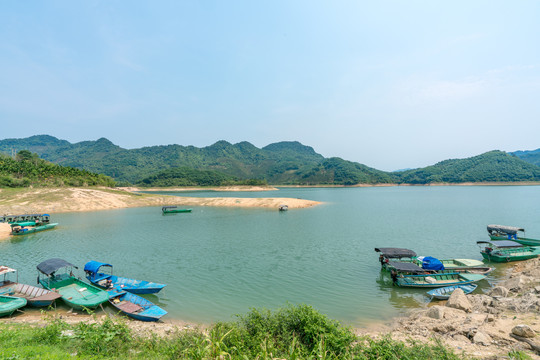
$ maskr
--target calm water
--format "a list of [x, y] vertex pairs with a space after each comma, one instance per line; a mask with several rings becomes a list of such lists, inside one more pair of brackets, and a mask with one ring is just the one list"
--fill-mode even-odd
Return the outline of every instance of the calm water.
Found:
[[[82, 268], [89, 259], [113, 263], [115, 274], [169, 284], [161, 293], [147, 297], [169, 311], [167, 318], [207, 323], [219, 320], [232, 320], [235, 314], [243, 314], [253, 307], [275, 309], [288, 303], [308, 303], [329, 316], [354, 326], [364, 326], [373, 321], [386, 320], [411, 307], [420, 306], [428, 301], [422, 290], [393, 288], [388, 278], [382, 275], [374, 247], [404, 247], [414, 249], [417, 253], [442, 258], [456, 257], [482, 259], [475, 241], [488, 239], [485, 225], [493, 223], [526, 227], [529, 237], [540, 237], [540, 186], [455, 186], [449, 187], [311, 188], [286, 188], [276, 192], [217, 193], [213, 192], [175, 193], [179, 196], [292, 197], [323, 201], [323, 205], [311, 208], [279, 212], [274, 209], [251, 209], [194, 207], [191, 214], [162, 215], [160, 207], [153, 207], [82, 213], [53, 214], [53, 221], [61, 223], [56, 230], [15, 238], [0, 243], [0, 263], [19, 269], [19, 281], [35, 284], [38, 263], [52, 257], [61, 257], [79, 266], [78, 275], [83, 276]], [[484, 290], [504, 272], [506, 265], [501, 265], [488, 280], [480, 284]]]

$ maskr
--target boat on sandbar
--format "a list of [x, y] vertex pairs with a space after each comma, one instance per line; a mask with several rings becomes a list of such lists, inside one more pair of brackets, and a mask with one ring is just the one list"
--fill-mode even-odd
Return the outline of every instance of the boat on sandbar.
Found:
[[[516, 227], [500, 225], [488, 225], [487, 230], [491, 240], [511, 240], [526, 246], [540, 246], [540, 240], [525, 237], [525, 229]], [[518, 236], [519, 232], [523, 232], [523, 236]]]
[[192, 209], [180, 209], [176, 207], [178, 206], [163, 206], [162, 209], [162, 213], [164, 214], [183, 213], [188, 213], [192, 212]]
[[23, 307], [27, 304], [27, 300], [23, 298], [13, 297], [12, 296], [0, 295], [0, 317], [9, 316], [19, 309]]
[[485, 275], [469, 273], [444, 273], [409, 275], [399, 274], [395, 272], [392, 272], [392, 280], [395, 285], [402, 287], [409, 287], [428, 288], [443, 287], [455, 285], [462, 285], [469, 284], [480, 281], [486, 278]]
[[460, 285], [448, 286], [434, 289], [426, 292], [427, 294], [433, 298], [441, 300], [445, 300], [449, 299], [453, 292], [458, 288], [463, 290], [466, 295], [471, 293], [477, 288], [478, 284], [467, 284], [465, 285]]
[[[46, 277], [41, 277], [38, 275], [38, 282], [46, 289], [57, 292], [62, 296], [62, 300], [69, 306], [77, 310], [88, 309], [95, 309], [110, 298], [107, 292], [93, 285], [84, 282], [80, 280], [73, 275], [72, 269], [78, 267], [62, 259], [54, 258], [42, 262], [37, 267], [38, 271]], [[65, 271], [57, 275], [57, 270], [63, 270]], [[68, 275], [66, 270], [70, 270]]]
[[42, 223], [37, 221], [14, 222], [10, 224], [11, 228], [11, 235], [24, 235], [55, 228], [59, 223]]
[[166, 285], [142, 280], [139, 280], [113, 275], [113, 266], [110, 264], [92, 260], [86, 263], [84, 269], [87, 279], [93, 284], [105, 289], [116, 288], [136, 294], [149, 294], [156, 293], [163, 289]]
[[168, 312], [146, 299], [133, 293], [127, 292], [118, 288], [114, 288], [109, 290], [108, 289], [109, 297], [109, 303], [124, 314], [132, 318], [137, 320], [150, 322], [151, 321], [157, 321]]
[[[60, 298], [62, 296], [55, 292], [42, 288], [30, 285], [19, 283], [17, 270], [4, 266], [0, 266], [0, 275], [4, 275], [4, 279], [0, 284], [0, 295], [6, 295], [19, 298], [23, 298], [27, 300], [27, 305], [34, 307], [46, 307], [52, 305], [56, 299]], [[17, 273], [17, 278], [15, 282], [7, 279], [7, 274]]]
[[482, 255], [486, 260], [494, 262], [506, 262], [527, 260], [538, 257], [540, 253], [540, 249], [535, 247], [525, 246], [517, 242], [510, 240], [493, 240], [489, 241], [477, 241], [477, 244], [480, 246]]

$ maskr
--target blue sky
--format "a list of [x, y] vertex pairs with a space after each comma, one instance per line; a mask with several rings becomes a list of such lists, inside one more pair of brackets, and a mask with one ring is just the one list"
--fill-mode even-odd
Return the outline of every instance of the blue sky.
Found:
[[337, 156], [383, 170], [422, 167], [450, 158], [464, 158], [495, 149], [507, 151], [540, 149], [540, 21], [540, 2], [532, 1], [260, 1], [13, 1], [0, 3], [0, 138], [20, 138], [43, 133], [73, 142], [106, 138], [124, 148], [171, 144], [207, 146], [219, 140], [248, 141], [260, 148], [276, 141], [297, 140], [327, 157]]

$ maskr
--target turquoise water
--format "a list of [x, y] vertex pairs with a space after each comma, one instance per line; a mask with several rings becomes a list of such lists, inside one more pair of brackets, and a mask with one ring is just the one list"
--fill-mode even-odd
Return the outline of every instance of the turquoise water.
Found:
[[[53, 214], [52, 220], [59, 223], [58, 229], [10, 239], [0, 243], [0, 263], [19, 269], [19, 282], [35, 284], [37, 275], [36, 265], [47, 258], [59, 257], [79, 266], [78, 275], [82, 277], [84, 264], [91, 259], [112, 263], [116, 275], [149, 280], [169, 284], [162, 292], [147, 298], [165, 308], [169, 313], [166, 318], [205, 323], [221, 320], [232, 320], [235, 314], [243, 314], [253, 307], [275, 309], [288, 303], [307, 303], [329, 316], [353, 326], [364, 326], [374, 321], [387, 320], [412, 307], [421, 306], [429, 301], [422, 290], [395, 288], [381, 271], [375, 247], [404, 247], [413, 249], [420, 255], [482, 259], [475, 241], [487, 239], [486, 224], [500, 224], [526, 227], [528, 236], [540, 238], [540, 186], [439, 186], [433, 187], [307, 188], [286, 188], [272, 192], [221, 193], [217, 192], [175, 193], [180, 196], [289, 197], [323, 201], [322, 205], [310, 208], [288, 210], [196, 207], [188, 214], [162, 215], [160, 207], [151, 207], [80, 213]], [[486, 290], [509, 267], [503, 264], [485, 281], [480, 283], [480, 290]]]

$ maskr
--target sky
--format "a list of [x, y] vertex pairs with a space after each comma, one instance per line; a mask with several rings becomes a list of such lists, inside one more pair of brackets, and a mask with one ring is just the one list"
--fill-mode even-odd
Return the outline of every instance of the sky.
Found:
[[112, 1], [3, 1], [0, 6], [0, 140], [46, 134], [75, 143], [104, 137], [126, 149], [172, 144], [206, 147], [222, 139], [233, 143], [247, 141], [260, 148], [278, 141], [299, 141], [326, 157], [335, 156], [386, 171], [427, 166], [446, 159], [471, 157], [492, 150], [514, 151], [540, 149], [540, 1], [413, 1], [368, 1], [234, 1]]

